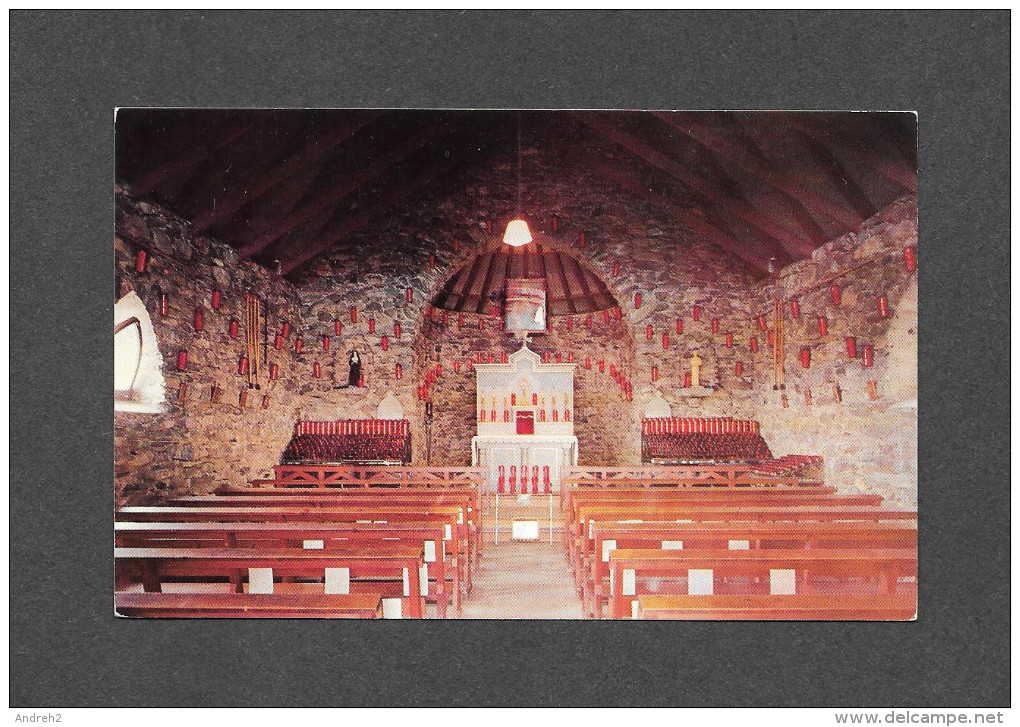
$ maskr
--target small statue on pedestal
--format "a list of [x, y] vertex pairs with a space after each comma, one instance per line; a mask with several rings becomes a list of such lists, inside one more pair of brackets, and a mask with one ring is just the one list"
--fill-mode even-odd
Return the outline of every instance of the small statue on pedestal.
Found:
[[691, 370], [691, 386], [698, 389], [701, 385], [700, 380], [700, 371], [702, 363], [702, 360], [699, 355], [697, 350], [695, 350], [690, 360]]
[[356, 350], [352, 350], [348, 359], [349, 368], [348, 387], [356, 387], [360, 385], [361, 371], [361, 364], [360, 357]]

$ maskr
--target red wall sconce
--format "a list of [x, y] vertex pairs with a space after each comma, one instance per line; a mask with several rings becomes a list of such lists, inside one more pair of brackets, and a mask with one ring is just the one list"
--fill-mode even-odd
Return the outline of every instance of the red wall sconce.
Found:
[[334, 334], [338, 337], [342, 335], [343, 328], [343, 324], [339, 319], [335, 319], [334, 324]]
[[559, 217], [554, 215], [551, 219], [551, 229], [554, 233], [558, 232], [559, 228]]
[[262, 402], [262, 409], [268, 409], [270, 402], [270, 395], [266, 393], [263, 397]]
[[638, 291], [634, 296], [634, 309], [640, 309], [642, 302], [642, 294]]
[[799, 301], [795, 299], [790, 299], [790, 308], [791, 316], [796, 319], [800, 317], [800, 310]]
[[375, 319], [373, 318], [369, 318], [368, 321], [368, 330], [370, 334], [374, 334], [375, 332]]
[[357, 308], [353, 306], [349, 310], [350, 321], [353, 325], [357, 323]]
[[274, 348], [277, 350], [281, 350], [283, 345], [284, 337], [282, 334], [276, 334], [274, 341]]
[[239, 358], [237, 371], [239, 375], [247, 375], [249, 370], [249, 360], [247, 356], [242, 356]]
[[668, 350], [670, 341], [668, 332], [664, 332], [662, 335], [662, 350]]
[[312, 374], [315, 379], [321, 378], [321, 365], [316, 361], [313, 365]]
[[428, 259], [428, 264], [429, 270], [434, 270], [436, 261], [434, 255], [430, 255]]
[[301, 354], [303, 347], [303, 340], [298, 337], [295, 341], [295, 354]]
[[864, 344], [863, 347], [862, 362], [864, 367], [868, 368], [872, 367], [873, 363], [873, 346], [870, 344]]
[[615, 277], [620, 274], [620, 264], [618, 261], [614, 261], [612, 268], [612, 275]]
[[[575, 354], [572, 352], [568, 352], [567, 361], [569, 363], [575, 363]], [[503, 362], [506, 363], [507, 359], [506, 353], [504, 351], [504, 358]]]
[[592, 318], [590, 314], [586, 316], [585, 320], [585, 324], [586, 328], [591, 329], [592, 325]]
[[646, 340], [651, 341], [654, 335], [653, 327], [650, 323], [646, 327]]
[[733, 347], [733, 336], [732, 332], [727, 332], [725, 335], [725, 345], [728, 349]]
[[599, 360], [598, 363], [598, 368], [600, 373], [604, 373], [605, 371], [605, 360]]
[[329, 336], [324, 335], [322, 338], [322, 344], [323, 350], [328, 352], [330, 347], [330, 340]]
[[718, 333], [720, 328], [719, 318], [713, 318], [711, 322], [711, 329], [713, 333]]
[[659, 372], [658, 367], [653, 365], [651, 368], [651, 380], [653, 383], [658, 381], [659, 376]]
[[182, 382], [179, 384], [177, 400], [182, 403], [185, 401], [187, 394], [188, 386], [187, 382]]
[[222, 388], [215, 384], [211, 387], [210, 394], [210, 402], [216, 404], [220, 403], [222, 395]]
[[810, 368], [811, 353], [811, 349], [806, 346], [802, 347], [801, 346], [800, 355], [801, 364], [803, 368]]
[[677, 318], [675, 328], [677, 335], [683, 334], [684, 328], [684, 322], [682, 318]]
[[584, 249], [586, 245], [586, 237], [584, 232], [580, 232], [577, 239], [577, 243], [579, 248]]
[[161, 292], [159, 295], [159, 311], [161, 316], [165, 317], [169, 315], [169, 299], [167, 294]]
[[459, 239], [454, 239], [452, 242], [453, 252], [455, 253], [459, 253], [460, 249], [460, 244]]
[[735, 374], [738, 378], [743, 375], [743, 366], [742, 362], [738, 361], [735, 364]]
[[909, 246], [903, 249], [903, 259], [905, 267], [908, 272], [914, 272], [917, 268], [916, 246]]
[[683, 379], [683, 388], [691, 388], [692, 384], [692, 376], [690, 372], [685, 372]]
[[135, 269], [137, 273], [142, 274], [146, 272], [147, 262], [147, 252], [143, 250], [138, 250], [136, 254]]
[[204, 313], [201, 308], [196, 308], [194, 312], [194, 329], [197, 331], [202, 331], [204, 328]]
[[832, 302], [833, 306], [839, 306], [841, 302], [841, 291], [839, 285], [830, 285], [830, 295]]
[[[396, 363], [394, 370], [394, 379], [398, 380], [402, 379], [403, 372], [401, 363]], [[459, 370], [459, 362], [455, 362], [455, 370]]]
[[590, 356], [586, 356], [584, 364], [584, 368], [590, 370], [591, 368], [591, 358]]
[[405, 290], [405, 299], [407, 303], [413, 302], [413, 288], [407, 287]]
[[281, 329], [281, 335], [285, 338], [289, 337], [289, 334], [291, 330], [291, 325], [288, 321], [283, 321]]
[[247, 403], [248, 397], [248, 393], [247, 389], [243, 389], [239, 392], [238, 403], [240, 408], [245, 410]]
[[572, 331], [573, 325], [573, 319], [572, 317], [568, 317], [566, 323], [566, 329], [568, 333]]
[[763, 332], [767, 330], [767, 324], [766, 317], [763, 313], [757, 316], [757, 322], [759, 329]]
[[877, 308], [878, 314], [880, 318], [884, 319], [888, 317], [888, 305], [887, 296], [883, 294], [877, 297]]
[[380, 346], [383, 351], [388, 351], [388, 336], [382, 336], [380, 340]]
[[752, 352], [758, 352], [759, 349], [758, 340], [756, 337], [751, 337], [749, 340], [749, 347]]
[[701, 310], [700, 306], [694, 305], [692, 311], [692, 317], [695, 322], [700, 321]]
[[231, 339], [236, 339], [238, 335], [239, 331], [239, 323], [236, 319], [232, 319], [229, 324], [228, 330], [228, 334]]
[[856, 342], [856, 338], [852, 336], [846, 336], [845, 339], [846, 352], [848, 357], [849, 358], [853, 359], [857, 357]]
[[464, 325], [464, 316], [459, 314], [457, 322], [457, 326], [458, 330], [462, 329]]
[[278, 373], [279, 369], [278, 364], [270, 364], [269, 371], [269, 380], [274, 381], [278, 379]]
[[402, 332], [401, 326], [399, 322], [394, 322], [393, 330], [395, 338], [400, 339]]
[[211, 298], [211, 307], [214, 309], [218, 309], [221, 304], [221, 291], [217, 290], [213, 290]]
[[183, 371], [186, 369], [188, 357], [188, 354], [186, 350], [182, 350], [178, 352], [176, 362], [176, 367], [178, 371]]
[[487, 234], [492, 235], [494, 229], [494, 225], [492, 220], [485, 220], [485, 229]]
[[826, 316], [820, 316], [817, 321], [818, 325], [818, 331], [820, 336], [826, 336], [828, 332], [828, 324]]

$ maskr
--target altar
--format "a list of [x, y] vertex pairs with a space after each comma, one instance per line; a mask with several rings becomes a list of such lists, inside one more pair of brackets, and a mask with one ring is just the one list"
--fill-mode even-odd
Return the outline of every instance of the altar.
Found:
[[520, 350], [510, 355], [506, 364], [475, 364], [477, 375], [476, 400], [477, 435], [472, 438], [472, 465], [486, 469], [488, 489], [496, 492], [540, 494], [559, 491], [561, 468], [577, 464], [578, 446], [573, 430], [573, 384], [575, 363], [542, 363], [538, 354], [530, 350], [525, 342]]

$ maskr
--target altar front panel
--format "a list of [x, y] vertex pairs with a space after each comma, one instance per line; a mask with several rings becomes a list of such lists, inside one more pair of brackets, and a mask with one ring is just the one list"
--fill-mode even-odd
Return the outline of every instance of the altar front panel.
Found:
[[503, 467], [508, 487], [511, 467], [514, 467], [518, 484], [523, 473], [532, 474], [534, 466], [538, 468], [540, 492], [544, 491], [544, 467], [549, 467], [550, 484], [552, 492], [560, 491], [560, 472], [563, 467], [577, 465], [577, 438], [572, 436], [507, 435], [501, 437], [477, 436], [472, 439], [472, 464], [487, 470], [487, 483], [490, 491], [497, 491], [499, 482], [499, 467]]

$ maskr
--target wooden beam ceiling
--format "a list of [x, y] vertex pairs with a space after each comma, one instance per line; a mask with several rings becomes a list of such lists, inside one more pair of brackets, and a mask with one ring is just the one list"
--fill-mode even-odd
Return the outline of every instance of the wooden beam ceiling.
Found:
[[717, 208], [744, 221], [753, 228], [775, 240], [794, 257], [808, 255], [817, 247], [812, 242], [793, 230], [776, 223], [744, 201], [735, 198], [720, 188], [718, 184], [676, 161], [638, 137], [628, 132], [620, 126], [607, 120], [602, 114], [578, 113], [577, 118], [607, 139], [619, 145], [646, 162], [675, 178], [695, 193], [705, 208]]

